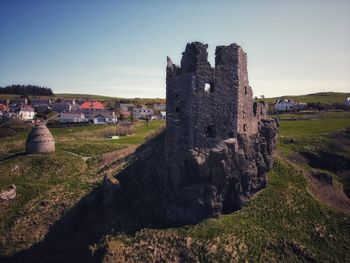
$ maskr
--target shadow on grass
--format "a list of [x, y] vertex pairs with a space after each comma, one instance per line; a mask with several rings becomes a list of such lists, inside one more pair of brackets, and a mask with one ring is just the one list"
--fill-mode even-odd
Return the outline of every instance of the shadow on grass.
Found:
[[[142, 191], [151, 192], [157, 192], [154, 181], [143, 181], [134, 171], [134, 169], [139, 169], [140, 162], [144, 163], [145, 159], [152, 158], [148, 151], [163, 150], [159, 146], [162, 139], [155, 142], [151, 141], [138, 148], [135, 153], [136, 160], [123, 171], [127, 178], [131, 178], [134, 183], [128, 186], [123, 185], [123, 180], [121, 180], [121, 184], [111, 185], [113, 183], [104, 183], [104, 185], [96, 188], [86, 196], [81, 199], [74, 208], [73, 208], [52, 226], [44, 239], [31, 247], [7, 258], [0, 258], [0, 262], [102, 262], [106, 251], [103, 249], [98, 249], [93, 245], [102, 240], [107, 234], [132, 234], [141, 229], [146, 227], [151, 228], [165, 228], [171, 226], [165, 220], [157, 205], [159, 198], [157, 195], [147, 194]], [[152, 171], [147, 167], [142, 167], [146, 170]], [[151, 161], [149, 165], [155, 165]], [[146, 145], [152, 144], [151, 148]]]
[[12, 153], [1, 156], [0, 157], [0, 161], [3, 161], [11, 159], [22, 156], [26, 155], [26, 153], [24, 152], [15, 152], [17, 153]]
[[161, 222], [148, 222], [139, 214], [139, 210], [133, 208], [133, 203], [126, 203], [123, 205], [116, 205], [112, 203], [105, 205], [105, 189], [98, 187], [88, 195], [81, 199], [76, 206], [53, 225], [43, 240], [29, 248], [18, 253], [11, 257], [5, 258], [0, 258], [0, 262], [98, 262], [102, 262], [105, 252], [103, 249], [95, 249], [94, 244], [98, 242], [109, 233], [114, 235], [119, 233], [132, 234], [141, 229], [146, 227], [153, 228], [163, 228], [167, 226]]

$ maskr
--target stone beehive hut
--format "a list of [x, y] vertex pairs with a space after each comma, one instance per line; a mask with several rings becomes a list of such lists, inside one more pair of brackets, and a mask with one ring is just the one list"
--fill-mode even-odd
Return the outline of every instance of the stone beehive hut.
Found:
[[36, 154], [51, 153], [55, 152], [55, 144], [54, 139], [51, 133], [48, 128], [44, 125], [36, 125], [29, 134], [27, 138], [26, 145], [26, 153], [29, 154]]

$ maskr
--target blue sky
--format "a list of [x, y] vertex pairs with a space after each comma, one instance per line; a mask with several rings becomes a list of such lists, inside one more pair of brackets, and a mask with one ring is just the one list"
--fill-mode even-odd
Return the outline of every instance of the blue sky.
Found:
[[0, 0], [0, 86], [12, 84], [34, 84], [51, 87], [56, 92], [97, 94], [122, 97], [165, 97], [165, 76], [166, 56], [170, 56], [175, 63], [179, 63], [184, 49], [187, 42], [201, 41], [209, 44], [209, 59], [213, 66], [215, 46], [236, 42], [248, 53], [248, 69], [250, 82], [255, 95], [276, 96], [290, 94], [303, 94], [322, 91], [337, 91], [350, 92], [350, 1], [345, 0], [333, 1], [205, 1], [128, 1], [28, 0]]

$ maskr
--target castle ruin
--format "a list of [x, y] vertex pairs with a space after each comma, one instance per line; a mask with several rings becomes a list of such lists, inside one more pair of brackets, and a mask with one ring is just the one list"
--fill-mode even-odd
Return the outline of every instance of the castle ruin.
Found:
[[275, 121], [267, 117], [264, 103], [254, 102], [251, 88], [248, 81], [247, 66], [247, 57], [242, 48], [235, 44], [227, 46], [218, 46], [216, 50], [215, 67], [211, 67], [208, 61], [207, 45], [197, 42], [187, 44], [180, 66], [174, 65], [170, 58], [167, 58], [166, 77], [167, 118], [165, 130], [137, 150], [135, 161], [115, 177], [120, 181], [117, 199], [121, 205], [131, 202], [143, 219], [168, 221], [178, 224], [196, 223], [204, 219], [235, 211], [244, 206], [248, 199], [267, 185], [267, 173], [272, 167], [277, 134], [277, 126]]
[[247, 69], [247, 55], [240, 46], [233, 44], [226, 46], [217, 46], [215, 54], [215, 68], [212, 68], [208, 60], [207, 45], [197, 42], [187, 44], [181, 63], [181, 67], [173, 64], [170, 58], [167, 59], [166, 95], [167, 101], [167, 121], [166, 125], [167, 133], [166, 149], [168, 158], [183, 154], [190, 149], [213, 146], [220, 141], [237, 137], [237, 133], [249, 135], [256, 134], [259, 130], [261, 119], [266, 119], [266, 112], [265, 105], [260, 102], [253, 102], [253, 96], [252, 89], [249, 85]]

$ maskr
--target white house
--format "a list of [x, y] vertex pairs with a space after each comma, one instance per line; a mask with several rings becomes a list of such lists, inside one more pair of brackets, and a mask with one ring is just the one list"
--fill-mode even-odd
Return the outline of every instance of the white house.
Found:
[[160, 111], [159, 116], [160, 119], [166, 119], [166, 111]]
[[90, 119], [93, 123], [94, 124], [113, 124], [117, 123], [117, 119], [114, 112], [103, 112], [101, 113], [97, 113], [91, 116]]
[[295, 108], [295, 104], [293, 100], [291, 99], [278, 99], [274, 105], [274, 109], [277, 111], [293, 111]]
[[87, 120], [84, 114], [82, 113], [61, 113], [59, 117], [59, 121], [62, 123], [69, 123], [86, 122]]
[[27, 105], [23, 105], [19, 108], [18, 117], [24, 120], [33, 120], [35, 116], [35, 112], [34, 108], [30, 107], [32, 106]]
[[133, 118], [140, 119], [146, 119], [146, 118], [150, 119], [154, 114], [154, 113], [153, 109], [150, 109], [146, 107], [142, 106], [140, 107], [135, 107], [133, 110]]
[[344, 104], [347, 106], [350, 106], [350, 97], [347, 97], [345, 100]]

